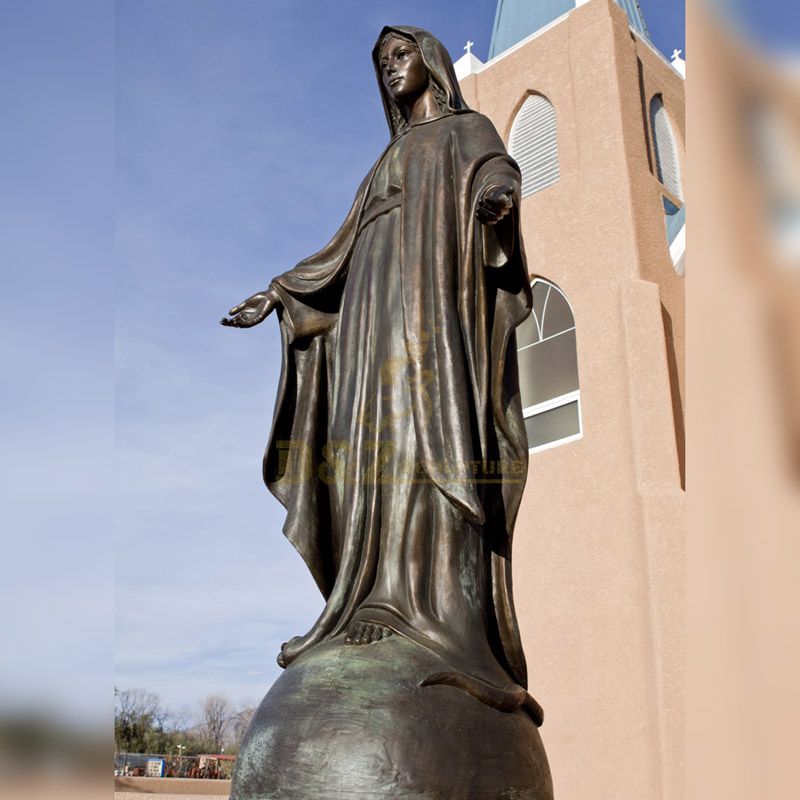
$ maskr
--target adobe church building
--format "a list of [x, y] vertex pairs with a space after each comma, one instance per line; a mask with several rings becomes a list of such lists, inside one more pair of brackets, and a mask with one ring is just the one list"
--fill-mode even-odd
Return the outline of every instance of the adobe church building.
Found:
[[514, 590], [528, 663], [531, 692], [545, 708], [543, 734], [558, 800], [668, 800], [683, 796], [683, 692], [684, 380], [684, 63], [675, 52], [672, 63], [652, 46], [638, 3], [628, 0], [499, 0], [488, 62], [483, 64], [469, 51], [455, 64], [468, 105], [491, 118], [523, 172], [522, 227], [534, 293], [534, 315], [519, 332], [519, 358], [523, 399], [531, 453], [527, 487], [514, 537]]

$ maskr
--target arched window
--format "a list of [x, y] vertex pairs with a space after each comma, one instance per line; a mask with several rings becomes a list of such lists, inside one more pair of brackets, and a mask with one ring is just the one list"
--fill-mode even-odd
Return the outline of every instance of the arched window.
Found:
[[650, 119], [658, 180], [679, 200], [683, 200], [682, 188], [677, 144], [672, 126], [664, 106], [661, 95], [655, 95], [651, 101], [650, 108]]
[[513, 123], [510, 136], [509, 151], [520, 167], [522, 178], [521, 194], [523, 198], [541, 190], [557, 182], [560, 176], [557, 146], [556, 115], [552, 104], [542, 95], [531, 95], [525, 101]]
[[686, 230], [686, 205], [676, 206], [665, 195], [662, 199], [665, 215], [666, 236], [674, 268], [678, 275], [684, 276], [685, 272]]
[[517, 339], [521, 397], [530, 451], [534, 452], [579, 439], [582, 435], [582, 429], [578, 375], [575, 325], [573, 313], [567, 299], [558, 287], [545, 279], [537, 279], [532, 283], [533, 299], [532, 315], [517, 329]]

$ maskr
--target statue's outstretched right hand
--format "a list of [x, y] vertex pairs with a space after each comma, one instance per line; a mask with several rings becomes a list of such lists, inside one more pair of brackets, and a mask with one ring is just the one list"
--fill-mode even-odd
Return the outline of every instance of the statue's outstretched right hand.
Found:
[[247, 328], [257, 325], [265, 319], [279, 303], [280, 299], [276, 290], [271, 286], [267, 290], [254, 294], [229, 310], [228, 316], [219, 321], [224, 326]]

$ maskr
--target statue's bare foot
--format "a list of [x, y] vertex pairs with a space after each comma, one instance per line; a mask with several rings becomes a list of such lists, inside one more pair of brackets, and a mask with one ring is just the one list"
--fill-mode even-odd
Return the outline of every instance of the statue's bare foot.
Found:
[[382, 625], [366, 622], [352, 622], [348, 628], [345, 640], [345, 644], [352, 645], [361, 645], [374, 643], [392, 635], [392, 629]]

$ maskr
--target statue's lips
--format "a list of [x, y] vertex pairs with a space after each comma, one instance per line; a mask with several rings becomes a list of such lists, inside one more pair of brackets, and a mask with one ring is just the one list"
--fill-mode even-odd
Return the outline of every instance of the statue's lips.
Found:
[[392, 87], [403, 81], [405, 79], [401, 76], [397, 76], [399, 77], [394, 78], [388, 82], [388, 86]]

